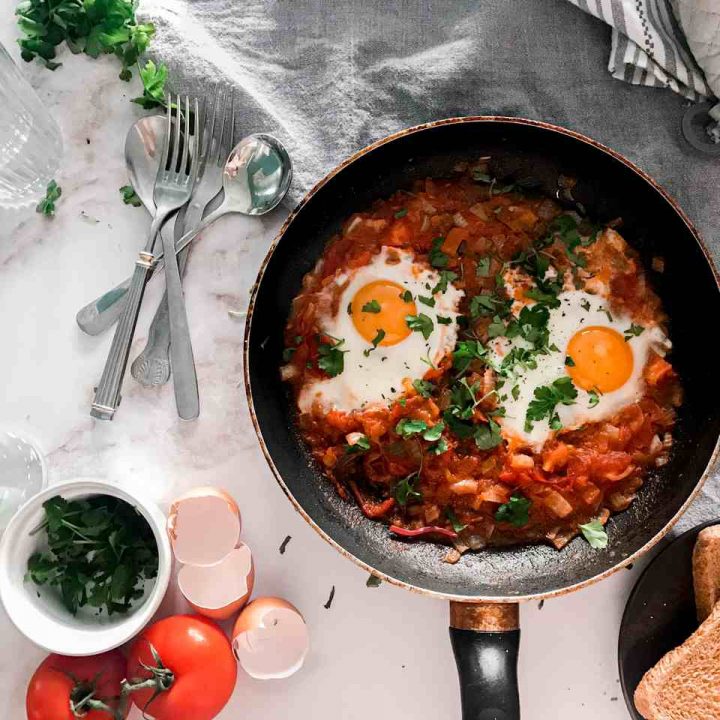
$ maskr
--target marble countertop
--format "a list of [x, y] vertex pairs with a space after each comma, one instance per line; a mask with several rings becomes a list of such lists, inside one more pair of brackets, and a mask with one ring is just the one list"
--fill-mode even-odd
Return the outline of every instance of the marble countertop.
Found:
[[[311, 650], [304, 669], [289, 680], [261, 682], [240, 673], [234, 696], [219, 720], [313, 716], [317, 720], [344, 718], [459, 717], [459, 697], [455, 667], [447, 635], [448, 605], [389, 586], [366, 588], [366, 574], [335, 552], [296, 514], [276, 484], [258, 448], [241, 385], [243, 324], [227, 311], [242, 309], [259, 265], [287, 210], [280, 210], [265, 219], [225, 218], [207, 231], [190, 256], [185, 288], [201, 393], [201, 418], [190, 425], [177, 420], [171, 384], [152, 391], [126, 379], [122, 405], [113, 423], [94, 422], [87, 412], [112, 336], [83, 336], [73, 320], [78, 308], [125, 276], [149, 223], [144, 210], [123, 205], [117, 189], [127, 182], [122, 153], [125, 132], [142, 111], [128, 102], [135, 89], [119, 82], [114, 58], [90, 59], [67, 54], [56, 73], [22, 63], [22, 69], [59, 121], [65, 142], [65, 157], [57, 179], [64, 191], [54, 219], [31, 213], [0, 217], [0, 372], [3, 382], [0, 424], [36, 439], [47, 460], [50, 484], [80, 476], [98, 477], [127, 486], [142, 485], [164, 506], [183, 490], [199, 484], [214, 484], [230, 489], [243, 509], [243, 537], [256, 554], [256, 594], [278, 594], [291, 600], [304, 614], [311, 631]], [[616, 656], [617, 632], [624, 603], [643, 562], [596, 585], [566, 597], [523, 605], [520, 686], [524, 720], [624, 720], [628, 717], [619, 685]], [[25, 683], [45, 653], [20, 636], [0, 609], [0, 690], [7, 720], [23, 720]], [[151, 282], [136, 333], [133, 357], [145, 343], [147, 328], [162, 291], [162, 282]], [[0, 8], [0, 39], [17, 58], [11, 2]], [[171, 589], [161, 612], [185, 611], [184, 603]], [[283, 556], [277, 550], [287, 534], [292, 537]], [[330, 610], [324, 607], [333, 585], [336, 593]]]

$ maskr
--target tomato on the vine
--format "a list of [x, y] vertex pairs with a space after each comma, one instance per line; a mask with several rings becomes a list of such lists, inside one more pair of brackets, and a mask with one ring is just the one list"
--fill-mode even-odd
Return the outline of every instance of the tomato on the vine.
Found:
[[120, 650], [112, 651], [90, 657], [69, 657], [56, 654], [49, 655], [38, 667], [29, 682], [26, 695], [26, 711], [28, 720], [77, 720], [80, 716], [84, 720], [114, 720], [127, 715], [127, 709], [119, 710], [119, 699], [122, 681], [125, 676], [126, 662]]
[[230, 699], [236, 682], [237, 664], [229, 641], [222, 629], [215, 623], [207, 618], [191, 615], [177, 615], [160, 620], [144, 630], [131, 647], [127, 669], [127, 676], [133, 702], [155, 720], [212, 720]]

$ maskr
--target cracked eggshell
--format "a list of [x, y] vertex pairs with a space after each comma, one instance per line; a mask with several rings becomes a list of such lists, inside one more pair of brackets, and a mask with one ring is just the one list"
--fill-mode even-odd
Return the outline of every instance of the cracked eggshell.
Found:
[[179, 588], [184, 597], [196, 612], [216, 620], [227, 619], [243, 607], [252, 593], [254, 582], [254, 565], [250, 548], [243, 543], [236, 547], [218, 563], [209, 566], [191, 565], [184, 565], [178, 573], [177, 579]]
[[168, 516], [167, 529], [174, 555], [179, 562], [192, 565], [207, 566], [219, 563], [238, 545], [241, 527], [241, 517], [237, 502], [225, 491], [212, 486], [194, 488], [181, 496], [172, 503]]
[[235, 623], [232, 635], [233, 650], [240, 665], [251, 677], [258, 679], [271, 679], [286, 678], [298, 671], [302, 666], [309, 648], [309, 636], [308, 629], [302, 616], [292, 604], [278, 597], [260, 597], [251, 602], [242, 610]]

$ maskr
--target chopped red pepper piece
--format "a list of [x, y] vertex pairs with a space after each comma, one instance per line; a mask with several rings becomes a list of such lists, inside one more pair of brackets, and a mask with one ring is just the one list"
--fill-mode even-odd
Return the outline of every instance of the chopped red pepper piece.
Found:
[[389, 526], [390, 533], [391, 532], [402, 537], [413, 538], [421, 537], [431, 535], [441, 535], [450, 539], [456, 539], [459, 534], [452, 530], [437, 526], [427, 526], [415, 529], [409, 529], [394, 525]]

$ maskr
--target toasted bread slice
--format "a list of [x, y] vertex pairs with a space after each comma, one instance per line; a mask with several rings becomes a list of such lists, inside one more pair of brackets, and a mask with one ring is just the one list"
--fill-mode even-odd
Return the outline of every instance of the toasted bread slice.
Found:
[[635, 707], [646, 720], [720, 720], [720, 604], [716, 604], [711, 614], [693, 634], [679, 647], [669, 652], [652, 668], [644, 675], [634, 694]]
[[698, 535], [694, 549], [692, 559], [694, 591], [698, 619], [701, 623], [707, 618], [720, 598], [720, 524], [703, 529]]

